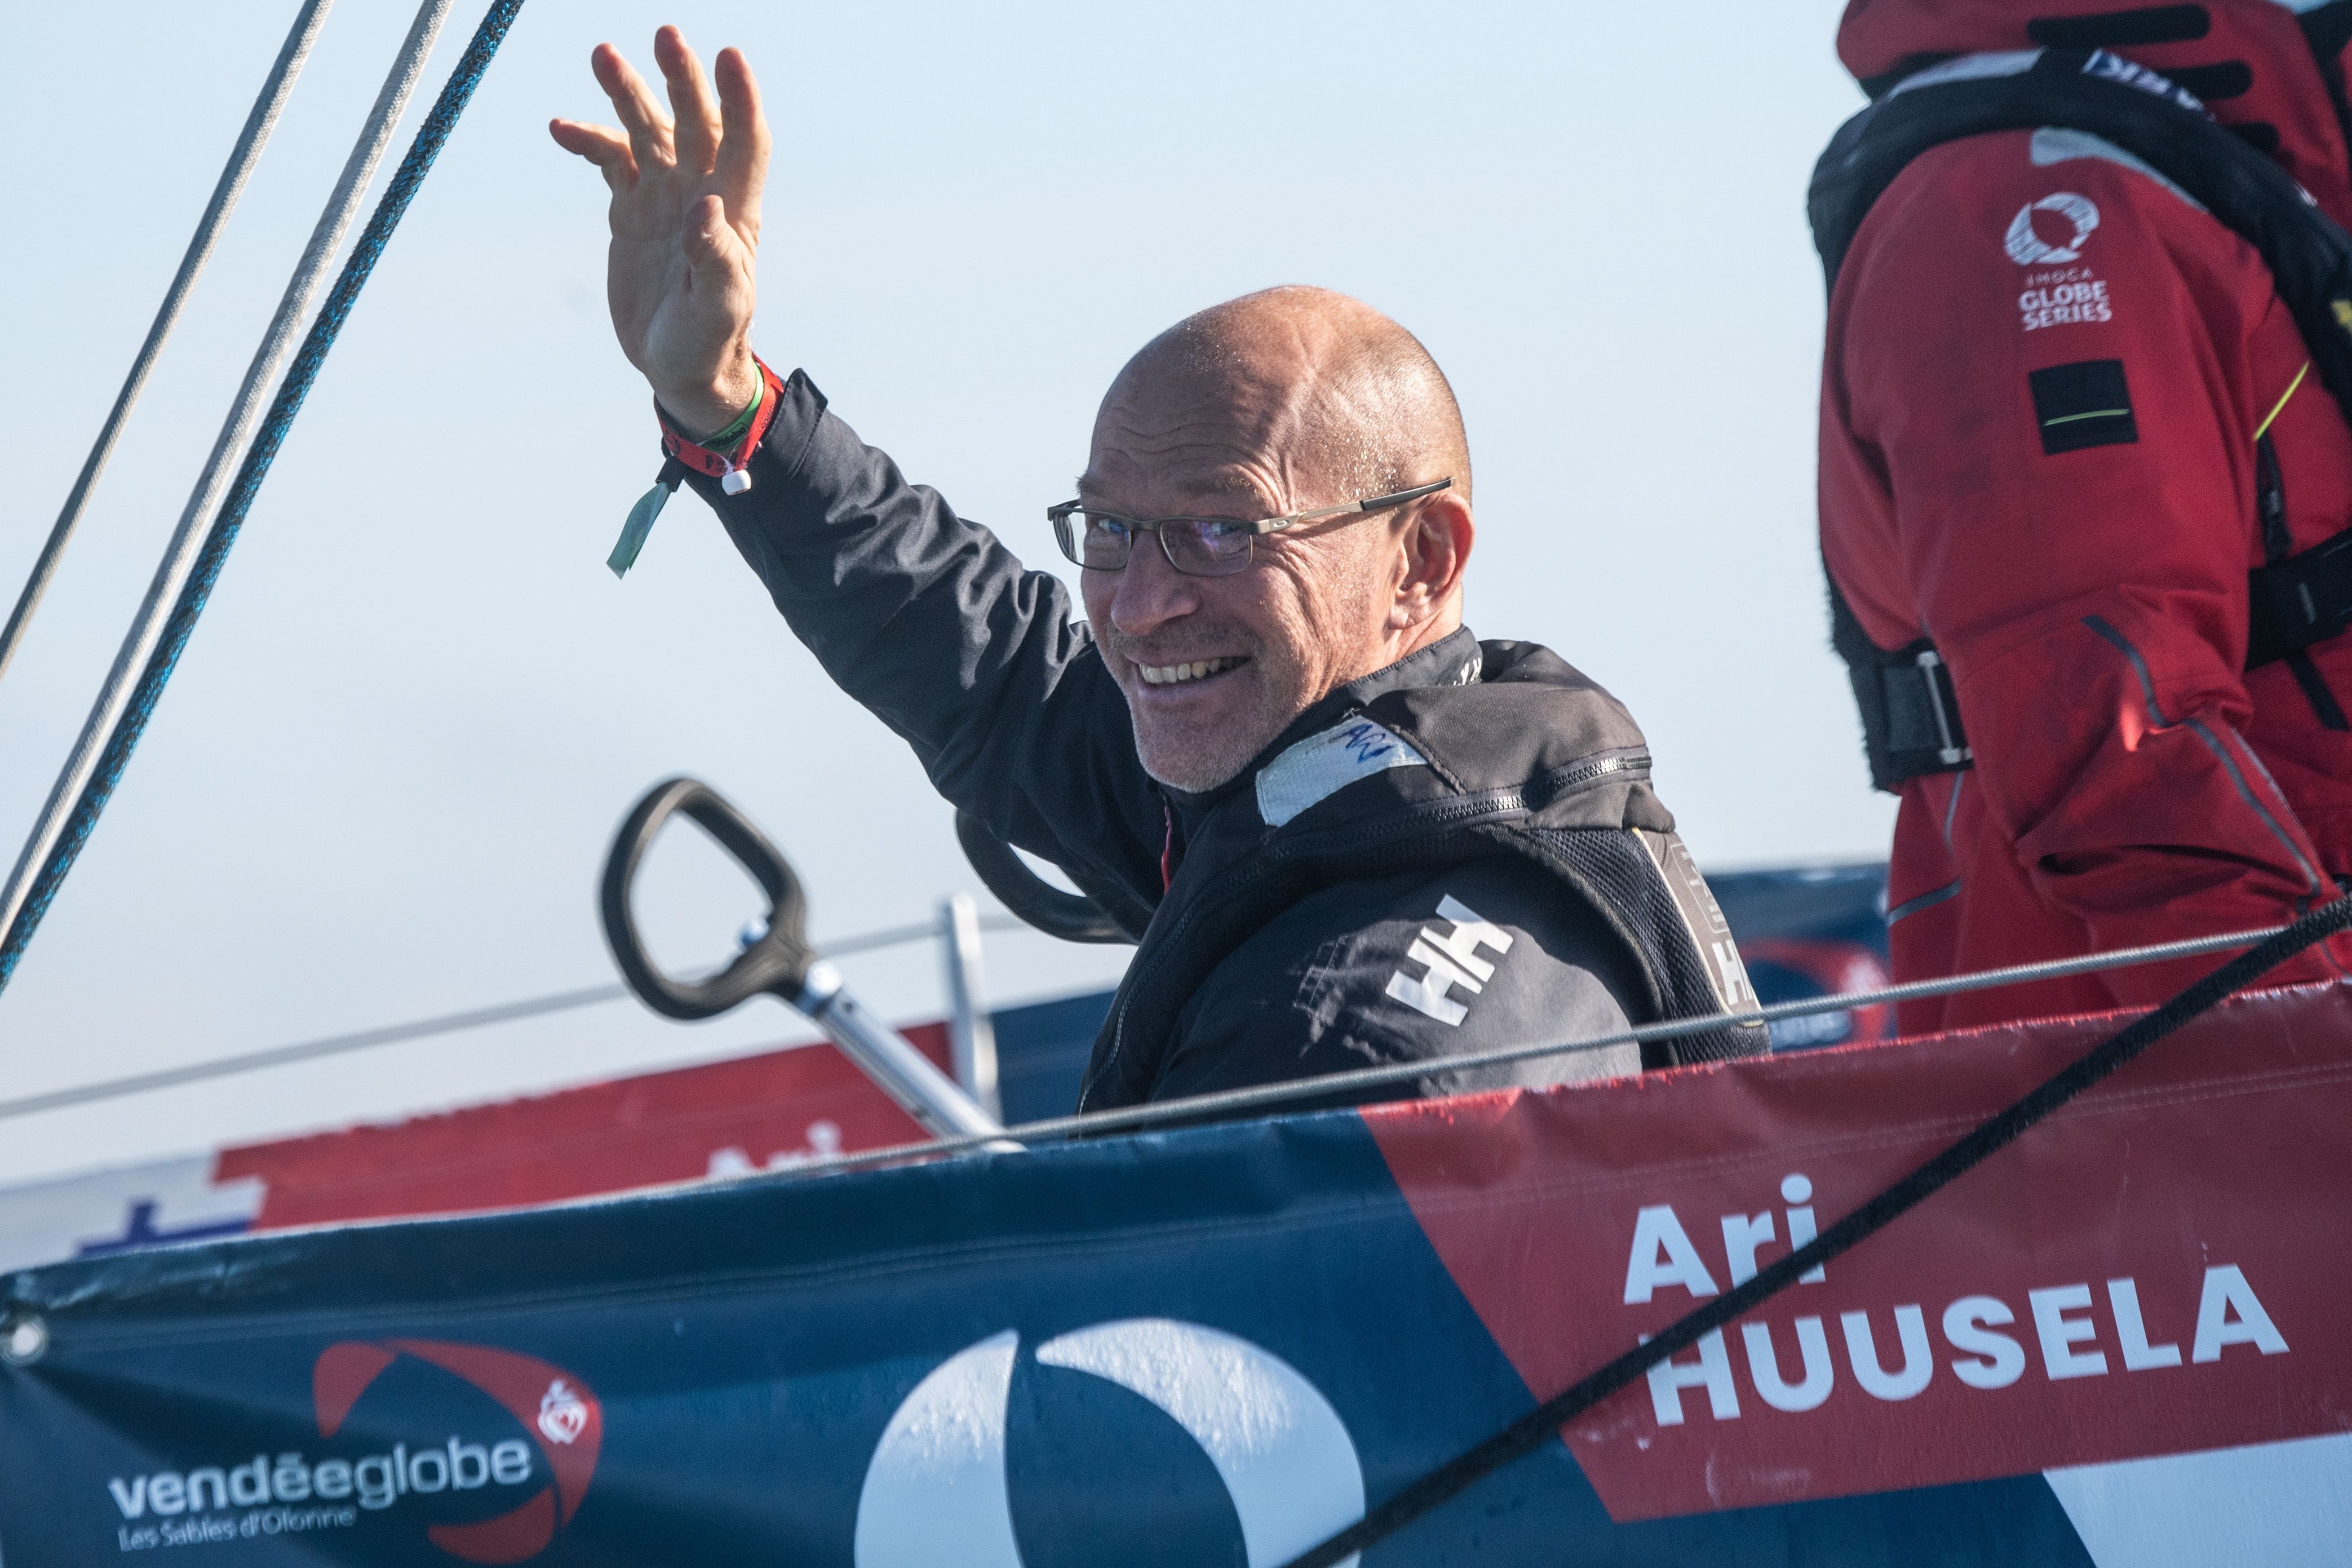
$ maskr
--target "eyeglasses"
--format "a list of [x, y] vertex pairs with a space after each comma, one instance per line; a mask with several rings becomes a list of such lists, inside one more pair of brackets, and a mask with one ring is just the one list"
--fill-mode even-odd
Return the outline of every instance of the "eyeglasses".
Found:
[[1406, 504], [1448, 489], [1450, 478], [1406, 490], [1257, 521], [1189, 517], [1141, 521], [1092, 509], [1075, 500], [1047, 509], [1061, 550], [1073, 563], [1092, 570], [1118, 571], [1129, 565], [1137, 533], [1156, 533], [1171, 566], [1182, 574], [1219, 577], [1240, 573], [1251, 563], [1255, 537], [1341, 514], [1372, 512]]

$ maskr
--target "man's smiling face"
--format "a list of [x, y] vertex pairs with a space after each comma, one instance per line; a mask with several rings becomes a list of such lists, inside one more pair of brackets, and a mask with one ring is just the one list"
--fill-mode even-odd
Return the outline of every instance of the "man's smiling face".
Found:
[[[1083, 600], [1107, 664], [1128, 700], [1140, 758], [1152, 777], [1183, 791], [1207, 790], [1232, 779], [1299, 713], [1338, 686], [1382, 665], [1388, 585], [1380, 569], [1392, 519], [1338, 519], [1257, 537], [1251, 565], [1233, 576], [1202, 577], [1176, 573], [1156, 536], [1139, 535], [1124, 570], [1083, 572]], [[1150, 387], [1132, 396], [1115, 387], [1103, 410], [1080, 496], [1090, 505], [1141, 520], [1190, 515], [1253, 521], [1355, 498], [1329, 495], [1267, 453], [1257, 451], [1232, 408], [1152, 409]]]
[[1445, 493], [1378, 514], [1348, 513], [1255, 537], [1250, 564], [1229, 576], [1180, 574], [1156, 536], [1139, 535], [1124, 569], [1082, 571], [1082, 599], [1106, 664], [1128, 699], [1139, 757], [1153, 778], [1182, 791], [1205, 792], [1233, 779], [1309, 705], [1459, 626], [1460, 574], [1471, 545], [1467, 450], [1451, 391], [1420, 343], [1370, 307], [1327, 290], [1285, 287], [1243, 297], [1192, 316], [1147, 344], [1122, 370], [1101, 404], [1078, 496], [1087, 506], [1139, 521], [1188, 517], [1259, 521], [1451, 479]]

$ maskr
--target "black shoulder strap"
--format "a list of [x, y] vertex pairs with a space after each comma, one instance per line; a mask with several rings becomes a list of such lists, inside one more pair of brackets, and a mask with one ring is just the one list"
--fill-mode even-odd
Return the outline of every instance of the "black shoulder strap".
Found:
[[[2108, 51], [2046, 51], [1970, 57], [1934, 66], [1899, 85], [1843, 126], [1817, 164], [1807, 199], [1815, 244], [1832, 290], [1848, 250], [1874, 202], [1916, 157], [1941, 143], [1994, 132], [2056, 128], [2095, 134], [2139, 159], [2257, 248], [2297, 324], [2323, 384], [2352, 424], [2352, 236], [2326, 216], [2281, 166], [2206, 115], [2200, 101], [2162, 77]], [[1905, 779], [1967, 768], [1971, 761], [1948, 671], [1926, 638], [1896, 650], [1879, 649], [1868, 638], [1832, 578], [1832, 639], [1855, 690], [1874, 786], [1890, 792]], [[2352, 617], [2352, 552], [2332, 542], [2266, 569], [2250, 585], [2255, 624], [2252, 664], [2286, 656], [2342, 629]]]
[[[1622, 828], [1539, 830], [1493, 822], [1365, 837], [1360, 832], [1329, 831], [1316, 837], [1326, 844], [1286, 845], [1225, 870], [1184, 904], [1165, 930], [1151, 931], [1121, 983], [1095, 1045], [1079, 1110], [1143, 1101], [1160, 1075], [1184, 1005], [1221, 963], [1284, 909], [1331, 883], [1423, 868], [1443, 868], [1477, 858], [1516, 857], [1549, 874], [1565, 896], [1589, 906], [1619, 938], [1648, 991], [1647, 1007], [1654, 1018], [1703, 1016], [1717, 1011], [1746, 1011], [1757, 1005], [1734, 946], [1727, 941], [1720, 955], [1703, 951], [1677, 899], [1713, 900], [1693, 866], [1685, 868], [1690, 887], [1677, 885], [1674, 868], [1660, 866], [1633, 830]], [[1761, 1053], [1768, 1046], [1761, 1026], [1727, 1025], [1706, 1034], [1644, 1047], [1645, 1068]]]
[[[1832, 287], [1847, 250], [1874, 202], [1912, 160], [1930, 148], [1953, 140], [2005, 130], [2062, 128], [2099, 135], [2149, 164], [2258, 249], [2301, 331], [2323, 383], [2352, 419], [2352, 237], [2319, 210], [2283, 168], [2210, 119], [2195, 99], [2156, 74], [2105, 51], [2043, 50], [2029, 57], [1979, 57], [1935, 68], [1897, 89], [1843, 125], [1816, 167], [1807, 200], [1816, 245]], [[1965, 74], [1986, 61], [2011, 67], [2005, 74]]]

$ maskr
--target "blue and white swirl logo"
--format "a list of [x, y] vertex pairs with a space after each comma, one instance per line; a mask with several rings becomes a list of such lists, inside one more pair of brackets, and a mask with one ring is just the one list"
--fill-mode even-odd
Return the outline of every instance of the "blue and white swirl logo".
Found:
[[[1322, 1393], [1288, 1363], [1248, 1340], [1171, 1318], [1136, 1318], [1102, 1323], [1048, 1339], [1033, 1354], [1037, 1366], [1079, 1372], [1137, 1394], [1175, 1423], [1207, 1458], [1230, 1500], [1249, 1568], [1273, 1568], [1363, 1515], [1365, 1496], [1360, 1461], [1346, 1427]], [[1021, 1339], [1007, 1330], [960, 1351], [925, 1377], [899, 1405], [882, 1436], [864, 1478], [855, 1533], [856, 1568], [1024, 1568], [1007, 1469], [1007, 1426]], [[1054, 1426], [1055, 1400], [1041, 1400], [1040, 1425]], [[1102, 1488], [1120, 1484], [1121, 1478], [1106, 1475], [1085, 1481]]]

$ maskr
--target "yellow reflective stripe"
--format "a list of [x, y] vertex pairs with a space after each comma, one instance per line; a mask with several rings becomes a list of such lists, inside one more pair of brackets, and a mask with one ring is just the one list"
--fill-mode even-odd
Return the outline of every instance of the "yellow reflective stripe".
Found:
[[2310, 369], [2310, 362], [2306, 361], [2298, 371], [2287, 388], [2269, 413], [2257, 427], [2253, 438], [2259, 441], [2297, 390]]

